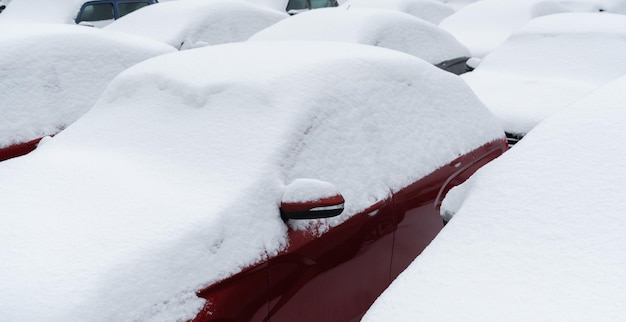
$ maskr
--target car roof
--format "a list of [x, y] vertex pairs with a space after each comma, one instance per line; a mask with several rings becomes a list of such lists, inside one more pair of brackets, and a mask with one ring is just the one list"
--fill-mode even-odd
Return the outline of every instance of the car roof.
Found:
[[399, 11], [409, 14], [434, 24], [439, 24], [442, 20], [455, 12], [453, 8], [443, 2], [434, 0], [387, 0], [383, 1], [371, 0], [350, 0], [341, 5], [341, 7], [361, 7], [379, 9], [383, 9]]
[[[279, 217], [278, 206], [285, 185], [298, 178], [311, 178], [333, 183], [346, 198], [345, 211], [340, 217], [292, 225], [293, 230], [316, 226], [320, 233], [368, 207], [373, 199], [382, 198], [485, 143], [502, 137], [502, 130], [461, 79], [409, 55], [375, 47], [350, 44], [300, 42], [246, 42], [201, 48], [156, 57], [125, 70], [111, 83], [95, 107], [81, 119], [29, 155], [0, 163], [0, 209], [4, 223], [0, 227], [0, 257], [7, 260], [0, 261], [0, 313], [18, 321], [52, 316], [59, 319], [134, 320], [158, 314], [169, 320], [190, 319], [203, 304], [194, 292], [211, 283], [231, 275], [285, 247], [287, 227]], [[23, 310], [24, 302], [34, 310]]]
[[119, 31], [146, 37], [166, 43], [177, 48], [185, 49], [207, 45], [213, 45], [231, 42], [243, 41], [258, 31], [283, 19], [289, 17], [287, 13], [259, 6], [248, 1], [234, 0], [227, 0], [197, 1], [188, 0], [184, 1], [172, 1], [160, 3], [155, 6], [150, 6], [129, 14], [104, 27], [108, 30]]
[[303, 13], [279, 22], [260, 31], [249, 39], [253, 41], [266, 40], [296, 40], [335, 41], [365, 44], [387, 48], [410, 54], [423, 59], [433, 64], [456, 58], [469, 56], [469, 51], [447, 32], [428, 22], [404, 13], [396, 11], [354, 7], [339, 7], [318, 9]]

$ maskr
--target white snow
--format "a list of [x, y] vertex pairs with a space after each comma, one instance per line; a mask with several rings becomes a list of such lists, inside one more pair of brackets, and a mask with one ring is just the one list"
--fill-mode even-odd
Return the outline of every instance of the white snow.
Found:
[[517, 133], [525, 133], [542, 120], [588, 93], [599, 86], [626, 73], [626, 61], [622, 58], [626, 53], [626, 16], [617, 14], [603, 13], [562, 13], [537, 18], [533, 20], [485, 58], [474, 72], [463, 75], [464, 79], [479, 97], [494, 113], [501, 121], [506, 131]]
[[626, 205], [624, 201], [626, 176], [625, 151], [620, 146], [626, 137], [623, 126], [626, 122], [626, 77], [621, 77], [541, 123], [511, 150], [479, 171], [467, 182], [451, 191], [445, 199], [463, 200], [456, 215], [430, 245], [372, 306], [363, 321], [622, 321], [626, 315], [626, 257], [623, 252], [626, 247]]
[[318, 222], [320, 228], [338, 224], [364, 208], [478, 146], [502, 136], [502, 128], [461, 79], [409, 55], [370, 46], [308, 42], [296, 43], [246, 42], [201, 48], [156, 57], [127, 69], [112, 82], [96, 105], [82, 118], [26, 156], [0, 163], [0, 245], [0, 316], [9, 321], [174, 321], [192, 318], [204, 303], [193, 293], [287, 247], [286, 229], [306, 229], [308, 220], [290, 227], [280, 220], [278, 205], [286, 185], [301, 177], [333, 183], [346, 199], [343, 215]]
[[455, 12], [453, 8], [437, 0], [383, 0], [350, 0], [341, 5], [341, 7], [348, 8], [348, 7], [352, 8], [359, 7], [392, 10], [403, 12], [437, 25], [442, 20]]
[[53, 135], [73, 122], [91, 108], [110, 81], [121, 71], [141, 61], [155, 56], [174, 51], [172, 47], [153, 41], [124, 34], [105, 32], [96, 29], [69, 25], [33, 25], [11, 24], [12, 31], [0, 33], [0, 86], [2, 93], [0, 103], [0, 148], [49, 135]]
[[534, 18], [552, 14], [574, 11], [592, 11], [596, 12], [601, 9], [608, 12], [626, 13], [626, 3], [621, 0], [507, 0], [482, 0], [473, 3], [461, 9], [443, 20], [439, 25], [454, 36], [471, 51], [473, 57], [483, 57], [501, 44], [512, 34]]
[[[16, 23], [52, 23], [73, 24], [81, 6], [87, 0], [56, 0], [52, 1], [48, 0], [12, 0], [10, 5], [4, 10], [0, 16], [0, 23], [7, 22]], [[4, 26], [0, 25], [1, 30], [7, 30], [4, 28], [14, 28], [14, 26]]]
[[247, 1], [229, 0], [179, 0], [146, 7], [125, 16], [108, 25], [105, 29], [110, 30], [130, 33], [161, 41], [177, 48], [186, 49], [208, 45], [213, 45], [232, 42], [243, 41], [258, 31], [290, 16], [284, 10], [281, 12], [253, 4]]
[[413, 55], [435, 64], [451, 59], [469, 56], [469, 51], [452, 36], [436, 26], [407, 14], [395, 11], [353, 7], [340, 7], [318, 9], [299, 14], [279, 22], [257, 33], [248, 40], [253, 41], [276, 40], [337, 41], [364, 44], [392, 49]]
[[286, 202], [302, 202], [319, 200], [319, 198], [327, 198], [336, 196], [339, 192], [335, 186], [327, 182], [314, 179], [303, 178], [299, 178], [288, 184], [282, 196], [281, 201]]

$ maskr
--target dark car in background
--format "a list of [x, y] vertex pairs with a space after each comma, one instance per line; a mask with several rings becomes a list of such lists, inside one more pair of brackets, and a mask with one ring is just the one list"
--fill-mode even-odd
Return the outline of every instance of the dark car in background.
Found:
[[315, 9], [327, 7], [337, 7], [338, 5], [337, 0], [289, 0], [287, 5], [286, 10], [290, 15], [293, 15], [301, 12], [310, 10]]
[[158, 3], [158, 0], [98, 0], [96, 1], [90, 1], [83, 4], [74, 21], [78, 24], [83, 23], [89, 24], [89, 22], [115, 20], [129, 13], [149, 5]]

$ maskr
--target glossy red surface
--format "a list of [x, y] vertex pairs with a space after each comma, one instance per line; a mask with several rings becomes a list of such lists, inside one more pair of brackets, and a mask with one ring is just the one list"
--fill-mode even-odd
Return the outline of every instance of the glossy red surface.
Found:
[[41, 139], [42, 138], [37, 138], [39, 139], [32, 140], [28, 142], [22, 143], [17, 144], [2, 148], [0, 148], [0, 161], [8, 160], [8, 159], [24, 155], [34, 150]]
[[456, 160], [398, 192], [389, 199], [380, 201], [319, 237], [307, 231], [288, 230], [289, 247], [276, 256], [198, 293], [200, 297], [207, 299], [207, 304], [194, 321], [357, 321], [394, 278], [410, 264], [434, 238], [443, 226], [438, 207], [446, 192], [452, 187], [466, 180], [475, 170], [507, 150], [506, 140], [488, 144]]

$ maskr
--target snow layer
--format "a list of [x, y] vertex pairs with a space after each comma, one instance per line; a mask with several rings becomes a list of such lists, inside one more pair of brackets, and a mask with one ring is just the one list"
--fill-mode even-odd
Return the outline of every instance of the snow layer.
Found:
[[125, 16], [108, 25], [105, 29], [129, 33], [142, 36], [161, 41], [177, 48], [186, 49], [208, 45], [212, 45], [246, 40], [252, 35], [258, 31], [288, 17], [287, 13], [261, 7], [246, 1], [230, 0], [179, 0], [146, 7]]
[[16, 28], [13, 26], [2, 26], [1, 23], [5, 22], [16, 23], [54, 23], [73, 24], [81, 6], [87, 0], [56, 0], [52, 1], [48, 0], [12, 0], [10, 5], [0, 14], [0, 29], [5, 30], [5, 28]]
[[626, 13], [626, 3], [621, 0], [507, 0], [482, 0], [471, 4], [458, 11], [441, 22], [440, 26], [453, 35], [471, 51], [473, 57], [483, 57], [501, 44], [512, 34], [534, 18], [551, 14], [575, 11], [592, 11], [597, 12], [601, 10], [609, 12]]
[[453, 8], [439, 1], [433, 0], [361, 0], [349, 0], [340, 7], [359, 7], [381, 9], [394, 10], [403, 12], [432, 23], [435, 24], [439, 24], [442, 20], [455, 12]]
[[461, 79], [414, 57], [386, 49], [350, 44], [248, 42], [206, 47], [152, 58], [123, 72], [111, 84], [96, 105], [84, 117], [28, 155], [0, 163], [0, 288], [0, 316], [11, 321], [173, 321], [191, 318], [204, 303], [194, 295], [197, 290], [277, 253], [287, 245], [287, 225], [280, 220], [278, 205], [286, 185], [302, 177], [333, 183], [346, 199], [343, 215], [318, 222], [320, 227], [336, 225], [370, 205], [478, 146], [502, 136], [502, 128]]
[[435, 64], [454, 58], [469, 56], [469, 51], [452, 36], [436, 26], [407, 14], [388, 10], [352, 7], [318, 9], [296, 15], [273, 25], [259, 32], [250, 38], [250, 41], [269, 40], [288, 40], [331, 41], [346, 42], [370, 45], [392, 49], [413, 55]]
[[480, 170], [467, 182], [451, 191], [446, 198], [464, 199], [461, 209], [430, 245], [372, 306], [362, 321], [623, 321], [626, 314], [626, 258], [623, 253], [626, 248], [626, 204], [624, 200], [626, 176], [625, 153], [619, 146], [626, 138], [623, 126], [626, 121], [626, 111], [623, 107], [626, 96], [626, 77], [621, 77], [540, 124], [512, 149]]
[[0, 103], [0, 147], [26, 142], [43, 136], [55, 134], [76, 120], [92, 107], [109, 82], [121, 71], [147, 58], [174, 51], [172, 47], [156, 42], [123, 34], [105, 32], [91, 28], [65, 25], [30, 25], [12, 24], [12, 32], [0, 33], [0, 86], [2, 93]]
[[501, 121], [506, 131], [517, 133], [525, 133], [542, 120], [588, 93], [599, 86], [626, 73], [626, 61], [622, 58], [626, 53], [626, 16], [606, 13], [563, 13], [536, 18], [515, 34], [501, 46], [484, 58], [476, 70], [463, 76], [466, 81], [483, 102], [491, 109]]

